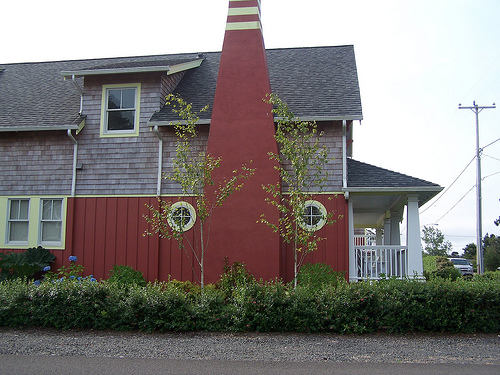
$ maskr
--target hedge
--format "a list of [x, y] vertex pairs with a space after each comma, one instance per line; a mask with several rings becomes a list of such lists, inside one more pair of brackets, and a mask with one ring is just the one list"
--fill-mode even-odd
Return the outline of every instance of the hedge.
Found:
[[66, 279], [53, 282], [44, 282], [38, 285], [20, 279], [0, 282], [0, 326], [17, 327], [27, 326], [54, 327], [60, 329], [80, 328], [153, 331], [234, 331], [333, 333], [362, 333], [385, 332], [394, 333], [417, 332], [500, 332], [500, 279], [497, 274], [465, 280], [433, 280], [426, 282], [410, 280], [384, 280], [372, 283], [368, 282], [327, 284], [313, 287], [303, 284], [296, 289], [279, 281], [270, 282], [251, 280], [241, 283], [222, 283], [206, 286], [203, 291], [193, 284], [176, 281], [151, 283], [144, 287], [136, 284], [122, 285], [105, 281]]

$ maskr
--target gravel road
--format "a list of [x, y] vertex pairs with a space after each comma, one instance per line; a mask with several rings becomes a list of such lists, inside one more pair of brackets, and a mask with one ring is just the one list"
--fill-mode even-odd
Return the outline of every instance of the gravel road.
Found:
[[0, 328], [0, 354], [16, 355], [70, 356], [133, 358], [148, 358], [243, 361], [269, 361], [322, 362], [326, 361], [351, 363], [432, 363], [469, 364], [487, 364], [500, 365], [500, 336], [496, 334], [423, 334], [389, 335], [382, 334], [368, 335], [321, 335], [258, 333], [152, 333], [81, 330], [60, 331], [49, 329], [36, 329], [32, 328], [20, 329]]

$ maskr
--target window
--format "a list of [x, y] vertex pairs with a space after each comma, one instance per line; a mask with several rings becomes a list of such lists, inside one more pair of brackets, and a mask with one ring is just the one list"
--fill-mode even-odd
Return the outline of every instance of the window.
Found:
[[28, 197], [0, 197], [0, 249], [25, 249], [31, 247], [43, 246], [52, 249], [65, 249], [66, 214], [67, 198], [59, 196], [47, 196], [43, 197], [33, 196]]
[[170, 217], [168, 221], [169, 225], [176, 231], [184, 232], [192, 228], [196, 220], [196, 212], [193, 206], [186, 202], [177, 202], [172, 205], [172, 209]]
[[42, 199], [41, 204], [40, 227], [40, 242], [42, 245], [47, 244], [60, 244], [62, 237], [62, 199]]
[[304, 209], [303, 218], [303, 222], [301, 223], [301, 227], [306, 230], [315, 231], [320, 229], [326, 224], [327, 218], [327, 212], [324, 206], [320, 202], [311, 200], [305, 202]]
[[138, 136], [139, 122], [140, 85], [141, 84], [131, 84], [129, 85], [104, 85], [103, 90], [101, 128], [101, 136]]
[[9, 202], [8, 227], [8, 232], [7, 243], [17, 243], [19, 244], [28, 243], [29, 223], [29, 199], [10, 199]]

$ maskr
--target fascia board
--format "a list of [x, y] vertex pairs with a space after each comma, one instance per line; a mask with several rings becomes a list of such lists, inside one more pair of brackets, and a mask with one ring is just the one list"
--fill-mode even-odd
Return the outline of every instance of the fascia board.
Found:
[[[178, 124], [184, 125], [188, 123], [187, 122], [183, 120], [179, 121], [149, 121], [147, 126], [152, 127], [156, 126], [160, 127], [169, 126], [174, 126]], [[204, 125], [208, 125], [211, 123], [211, 119], [200, 119], [197, 123], [197, 124]]]
[[204, 58], [200, 58], [195, 60], [175, 65], [172, 65], [167, 73], [167, 75], [171, 75], [180, 72], [199, 67], [201, 64], [205, 59]]
[[204, 59], [202, 57], [194, 60], [179, 64], [173, 65], [138, 67], [119, 68], [97, 69], [93, 69], [69, 71], [62, 71], [61, 73], [65, 79], [70, 79], [74, 77], [91, 76], [96, 75], [138, 73], [165, 72], [169, 75], [194, 68], [199, 67]]
[[116, 74], [136, 73], [159, 72], [167, 72], [170, 70], [170, 66], [153, 66], [151, 67], [140, 67], [120, 68], [98, 69], [81, 70], [71, 71], [62, 71], [61, 73], [65, 79], [70, 79], [73, 77], [77, 77], [97, 75]]
[[342, 191], [352, 193], [377, 194], [387, 194], [402, 193], [406, 194], [410, 193], [427, 192], [431, 193], [443, 191], [443, 187], [438, 186], [434, 187], [430, 186], [428, 187], [361, 187], [343, 188]]
[[[360, 116], [343, 116], [339, 115], [341, 116], [306, 116], [300, 117], [302, 116], [297, 116], [298, 120], [307, 122], [314, 121], [318, 122], [325, 121], [340, 121], [344, 120], [351, 121], [359, 121], [363, 120], [363, 116], [359, 115]], [[274, 120], [284, 120], [284, 118], [280, 117], [274, 117]]]
[[79, 129], [79, 125], [58, 125], [54, 126], [0, 126], [0, 132], [10, 132], [31, 131], [50, 131], [73, 130], [77, 130]]

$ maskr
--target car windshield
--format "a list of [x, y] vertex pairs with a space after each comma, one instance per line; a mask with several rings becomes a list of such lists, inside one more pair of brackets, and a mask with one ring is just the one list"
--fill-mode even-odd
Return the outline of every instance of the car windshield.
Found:
[[457, 265], [468, 265], [468, 263], [466, 259], [451, 259], [452, 262]]

